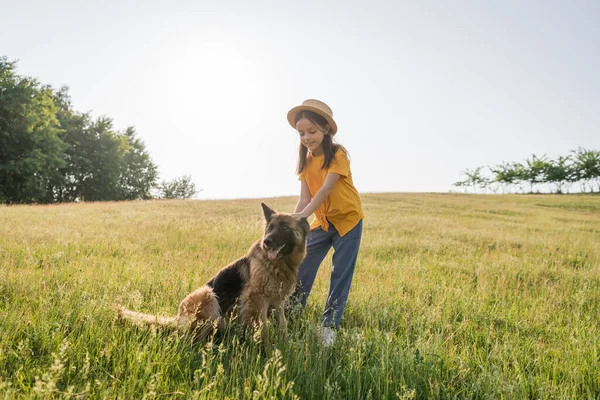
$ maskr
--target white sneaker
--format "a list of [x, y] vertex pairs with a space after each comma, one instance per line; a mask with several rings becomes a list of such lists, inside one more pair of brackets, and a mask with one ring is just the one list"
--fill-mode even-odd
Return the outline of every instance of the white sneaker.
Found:
[[320, 330], [320, 336], [321, 344], [326, 348], [330, 347], [334, 344], [336, 336], [336, 330], [332, 328], [328, 327], [321, 327]]

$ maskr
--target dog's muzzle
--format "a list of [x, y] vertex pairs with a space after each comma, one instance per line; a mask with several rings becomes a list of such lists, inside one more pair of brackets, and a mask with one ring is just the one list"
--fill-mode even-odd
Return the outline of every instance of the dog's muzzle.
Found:
[[284, 251], [287, 245], [286, 244], [280, 245], [276, 244], [272, 238], [266, 237], [263, 241], [263, 246], [267, 252], [267, 257], [271, 260], [275, 260], [282, 257], [285, 253]]

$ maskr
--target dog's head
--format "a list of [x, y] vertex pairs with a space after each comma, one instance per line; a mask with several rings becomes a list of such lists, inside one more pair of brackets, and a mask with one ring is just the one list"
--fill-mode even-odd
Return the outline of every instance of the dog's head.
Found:
[[306, 246], [306, 238], [309, 231], [310, 227], [306, 218], [297, 218], [293, 217], [289, 214], [276, 212], [263, 203], [261, 203], [266, 224], [264, 234], [261, 245], [266, 252], [269, 259], [273, 260], [287, 256], [293, 253], [297, 248]]

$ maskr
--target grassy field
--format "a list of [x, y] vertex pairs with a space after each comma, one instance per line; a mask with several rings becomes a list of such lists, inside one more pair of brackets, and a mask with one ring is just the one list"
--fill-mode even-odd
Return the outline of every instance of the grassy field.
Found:
[[[117, 300], [132, 309], [167, 315], [174, 313], [181, 298], [200, 285], [223, 266], [242, 255], [261, 234], [262, 216], [259, 201], [172, 201], [0, 207], [0, 396], [7, 398], [57, 397], [88, 398], [248, 398], [355, 399], [432, 398], [521, 399], [600, 398], [600, 196], [542, 195], [489, 196], [445, 194], [364, 194], [365, 214], [363, 244], [339, 339], [331, 350], [322, 350], [317, 341], [317, 326], [327, 292], [331, 254], [321, 268], [305, 314], [290, 322], [288, 337], [275, 337], [272, 357], [261, 356], [259, 345], [232, 333], [219, 342], [195, 345], [176, 335], [128, 326], [117, 322], [111, 304]], [[292, 211], [295, 198], [266, 199], [267, 204], [281, 211]]]

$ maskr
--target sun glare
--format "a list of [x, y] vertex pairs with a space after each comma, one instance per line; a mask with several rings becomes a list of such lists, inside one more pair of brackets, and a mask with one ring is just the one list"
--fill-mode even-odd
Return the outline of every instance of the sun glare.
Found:
[[255, 101], [256, 97], [260, 95], [264, 80], [260, 67], [258, 59], [244, 49], [228, 43], [215, 41], [196, 44], [187, 44], [169, 64], [168, 77], [169, 110], [173, 113], [179, 115], [183, 112], [198, 116], [203, 120], [218, 122], [226, 118], [230, 120], [244, 117], [244, 113], [249, 112]]

